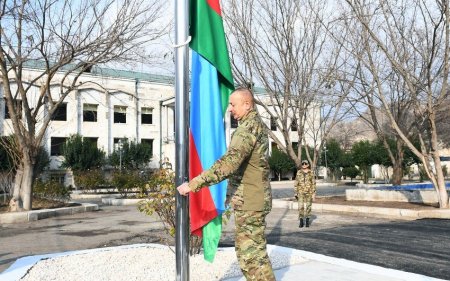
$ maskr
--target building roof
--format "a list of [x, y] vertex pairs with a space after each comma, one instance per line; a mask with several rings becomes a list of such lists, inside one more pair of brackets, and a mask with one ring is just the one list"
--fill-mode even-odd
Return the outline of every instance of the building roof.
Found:
[[[86, 72], [86, 74], [105, 77], [119, 78], [130, 79], [135, 79], [154, 83], [163, 84], [174, 85], [174, 76], [165, 75], [153, 74], [142, 72], [131, 71], [125, 70], [121, 70], [103, 67], [94, 66], [89, 72]], [[23, 66], [30, 69], [44, 69], [44, 62], [39, 60], [28, 60]], [[73, 65], [68, 65], [61, 68], [62, 69], [69, 69], [69, 67]]]
[[141, 72], [122, 70], [107, 68], [94, 67], [89, 74], [95, 75], [111, 77], [116, 78], [122, 78], [135, 79], [161, 84], [165, 84], [174, 85], [174, 77], [172, 76], [153, 74]]
[[[151, 74], [151, 73], [123, 70], [116, 69], [96, 66], [93, 66], [92, 68], [87, 74], [104, 77], [120, 78], [127, 79], [135, 79], [143, 81], [147, 81], [153, 83], [171, 85], [175, 85], [175, 77], [170, 75]], [[25, 63], [26, 68], [36, 69], [40, 69], [44, 68], [44, 62], [39, 60], [30, 60]], [[263, 95], [267, 93], [264, 88], [260, 87], [253, 87], [253, 92], [257, 95]], [[65, 66], [67, 67], [62, 67], [62, 69], [69, 69], [70, 65]]]

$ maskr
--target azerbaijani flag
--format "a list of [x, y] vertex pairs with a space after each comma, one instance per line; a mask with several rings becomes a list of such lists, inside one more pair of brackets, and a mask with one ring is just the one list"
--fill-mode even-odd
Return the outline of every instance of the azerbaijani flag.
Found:
[[[228, 104], [229, 96], [233, 89], [233, 81], [221, 14], [219, 0], [191, 0], [190, 15], [190, 28], [192, 56], [191, 96], [190, 115], [189, 154], [189, 175], [190, 179], [200, 174], [204, 169], [208, 169], [218, 159], [223, 155], [226, 149], [224, 118]], [[203, 236], [204, 259], [212, 263], [216, 253], [222, 230], [222, 219], [221, 214], [225, 211], [226, 185], [225, 181], [208, 188], [202, 188], [198, 193], [190, 193], [190, 211], [191, 233], [198, 236]]]

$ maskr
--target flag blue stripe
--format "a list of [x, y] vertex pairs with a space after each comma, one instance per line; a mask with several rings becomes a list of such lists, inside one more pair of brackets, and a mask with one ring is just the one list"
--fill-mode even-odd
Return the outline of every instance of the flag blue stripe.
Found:
[[[221, 101], [221, 95], [219, 87], [218, 76], [216, 68], [205, 59], [192, 50], [192, 60], [191, 101], [190, 116], [191, 130], [203, 169], [208, 169], [218, 159], [226, 152], [225, 134]], [[225, 201], [227, 184], [224, 181], [209, 188], [217, 210], [220, 215], [225, 210], [224, 201]]]

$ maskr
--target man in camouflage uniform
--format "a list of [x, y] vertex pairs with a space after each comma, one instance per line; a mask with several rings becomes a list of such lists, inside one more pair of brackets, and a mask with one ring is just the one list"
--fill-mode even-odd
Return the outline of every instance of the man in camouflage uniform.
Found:
[[239, 125], [233, 134], [227, 152], [209, 168], [193, 179], [188, 183], [184, 183], [177, 188], [181, 195], [186, 195], [190, 192], [196, 192], [203, 187], [215, 184], [225, 179], [230, 179], [227, 191], [227, 201], [234, 210], [235, 220], [235, 249], [241, 270], [247, 280], [275, 280], [271, 263], [267, 254], [265, 232], [266, 223], [265, 219], [267, 214], [271, 211], [272, 203], [272, 197], [269, 179], [268, 150], [268, 136], [264, 126], [255, 108], [253, 95], [249, 89], [237, 89], [230, 97], [229, 110], [235, 119], [239, 120]]
[[315, 197], [316, 187], [315, 177], [312, 171], [310, 170], [308, 161], [304, 160], [302, 163], [302, 168], [297, 171], [295, 185], [295, 193], [298, 201], [299, 221], [300, 219], [299, 226], [301, 229], [303, 226], [310, 227], [310, 219], [311, 209], [313, 197]]

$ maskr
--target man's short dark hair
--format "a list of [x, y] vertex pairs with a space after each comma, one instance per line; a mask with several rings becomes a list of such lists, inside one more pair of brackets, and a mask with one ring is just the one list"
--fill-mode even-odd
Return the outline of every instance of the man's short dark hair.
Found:
[[253, 93], [252, 88], [250, 88], [245, 85], [239, 85], [241, 86], [237, 86], [233, 92], [243, 91], [247, 91], [251, 93], [253, 96]]
[[231, 94], [239, 92], [243, 93], [243, 95], [247, 96], [252, 105], [256, 104], [255, 103], [255, 100], [254, 95], [252, 90], [247, 87], [237, 87]]

